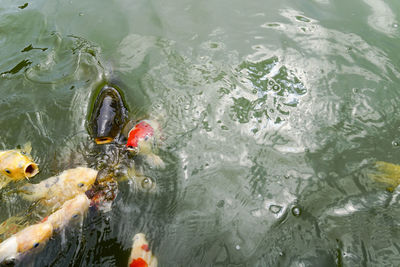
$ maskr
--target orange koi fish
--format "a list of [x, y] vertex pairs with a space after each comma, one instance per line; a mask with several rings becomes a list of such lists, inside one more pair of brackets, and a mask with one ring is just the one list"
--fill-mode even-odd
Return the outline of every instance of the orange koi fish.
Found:
[[39, 249], [39, 247], [43, 247], [42, 244], [46, 243], [48, 239], [52, 236], [53, 230], [52, 224], [48, 222], [44, 222], [29, 226], [7, 239], [0, 244], [0, 264], [8, 261], [12, 261], [22, 254], [35, 249]]
[[12, 181], [18, 181], [24, 179], [28, 179], [36, 175], [39, 171], [38, 166], [32, 159], [29, 154], [31, 150], [30, 142], [21, 149], [9, 150], [4, 151], [0, 151], [0, 188], [2, 188]]
[[53, 210], [58, 208], [66, 201], [76, 196], [85, 192], [92, 187], [96, 179], [98, 171], [87, 167], [76, 167], [78, 168], [68, 169], [57, 175], [44, 180], [37, 184], [27, 184], [21, 187], [19, 190], [23, 198], [32, 201], [40, 200], [40, 203], [44, 206], [52, 208]]

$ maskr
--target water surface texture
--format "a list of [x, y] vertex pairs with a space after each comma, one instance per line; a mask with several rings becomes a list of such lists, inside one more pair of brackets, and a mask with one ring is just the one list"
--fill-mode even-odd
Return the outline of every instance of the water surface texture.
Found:
[[[156, 181], [157, 191], [146, 193], [136, 189], [132, 181], [120, 182], [118, 194], [109, 212], [90, 212], [81, 226], [71, 226], [64, 232], [53, 237], [43, 251], [27, 256], [16, 265], [53, 266], [127, 266], [132, 236], [139, 232], [145, 233], [161, 266], [397, 266], [400, 261], [400, 190], [388, 192], [382, 184], [372, 181], [366, 174], [372, 163], [378, 160], [400, 164], [400, 2], [385, 0], [332, 0], [234, 1], [95, 0], [79, 1], [44, 0], [26, 1], [2, 0], [0, 8], [0, 149], [11, 149], [31, 141], [35, 158], [42, 172], [31, 181], [38, 182], [63, 170], [81, 165], [96, 167], [110, 162], [112, 148], [97, 149], [87, 130], [87, 121], [93, 90], [104, 80], [117, 80], [133, 116], [148, 115], [160, 121], [164, 138], [159, 154], [167, 164], [165, 170], [143, 168]], [[17, 214], [30, 206], [13, 193], [14, 184], [2, 191], [1, 220]]]

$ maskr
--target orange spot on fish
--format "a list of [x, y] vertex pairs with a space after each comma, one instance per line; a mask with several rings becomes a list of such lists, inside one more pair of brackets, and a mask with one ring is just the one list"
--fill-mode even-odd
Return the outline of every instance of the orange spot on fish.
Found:
[[138, 259], [134, 259], [130, 264], [129, 267], [148, 267], [148, 266], [147, 262], [144, 259], [140, 258], [136, 258]]
[[48, 218], [48, 216], [46, 216], [46, 217], [42, 219], [41, 223], [46, 222]]
[[144, 244], [140, 247], [147, 252], [150, 251], [149, 246], [146, 244]]

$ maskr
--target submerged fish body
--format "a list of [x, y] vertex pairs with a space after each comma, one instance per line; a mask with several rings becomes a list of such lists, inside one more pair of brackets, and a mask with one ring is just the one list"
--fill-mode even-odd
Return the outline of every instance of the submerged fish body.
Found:
[[143, 233], [137, 233], [133, 238], [133, 243], [128, 263], [128, 267], [157, 267], [158, 262], [156, 257], [151, 253], [153, 252], [149, 249], [149, 245]]
[[160, 157], [153, 152], [155, 152], [160, 141], [160, 126], [157, 121], [151, 120], [143, 120], [134, 125], [134, 127], [128, 132], [128, 139], [126, 144], [127, 150], [137, 155], [142, 155], [146, 157], [146, 159], [150, 165], [163, 168], [165, 165]]
[[90, 120], [90, 126], [94, 139], [97, 144], [106, 144], [112, 142], [115, 138], [119, 136], [127, 117], [127, 110], [124, 103], [123, 99], [119, 91], [113, 87], [105, 85], [101, 90], [95, 101], [94, 107]]
[[48, 222], [44, 222], [29, 226], [25, 228], [9, 238], [4, 241], [0, 244], [0, 263], [3, 263], [5, 261], [12, 260], [22, 254], [27, 252], [38, 248], [48, 240], [52, 236], [53, 230], [52, 224]]
[[396, 187], [400, 184], [400, 165], [398, 165], [391, 163], [381, 161], [377, 161], [374, 166], [376, 170], [375, 172], [371, 173], [369, 173], [369, 177], [376, 181], [380, 182], [385, 183], [391, 186], [390, 190]]
[[47, 217], [41, 222], [47, 222], [51, 223], [54, 230], [61, 230], [69, 223], [73, 220], [82, 220], [88, 209], [90, 204], [90, 200], [86, 196], [85, 194], [80, 194], [75, 197], [65, 202], [62, 207]]
[[49, 178], [37, 184], [27, 184], [20, 188], [23, 197], [28, 200], [33, 201], [40, 200], [44, 206], [52, 207], [54, 209], [59, 207], [66, 201], [74, 197], [79, 194], [82, 194], [88, 190], [95, 182], [98, 171], [85, 167], [76, 167], [78, 168], [69, 169], [64, 171], [58, 175]]
[[18, 181], [26, 178], [27, 179], [31, 178], [36, 175], [39, 171], [38, 166], [29, 155], [31, 149], [28, 144], [26, 149], [18, 149], [12, 150], [0, 151], [0, 172], [2, 179], [0, 182], [0, 188], [4, 187], [7, 184], [11, 181]]

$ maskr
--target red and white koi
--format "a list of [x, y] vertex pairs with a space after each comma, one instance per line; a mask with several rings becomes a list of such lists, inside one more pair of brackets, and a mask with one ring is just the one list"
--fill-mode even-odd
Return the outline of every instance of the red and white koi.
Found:
[[141, 155], [145, 156], [148, 163], [153, 166], [163, 168], [165, 165], [160, 157], [154, 153], [156, 150], [160, 142], [160, 126], [157, 121], [153, 120], [142, 120], [134, 125], [134, 127], [129, 130], [127, 144], [126, 143], [127, 150], [137, 155]]
[[156, 257], [151, 253], [153, 252], [149, 249], [149, 245], [143, 233], [137, 233], [133, 238], [133, 243], [131, 252], [130, 257], [128, 263], [128, 267], [157, 267], [158, 262]]

